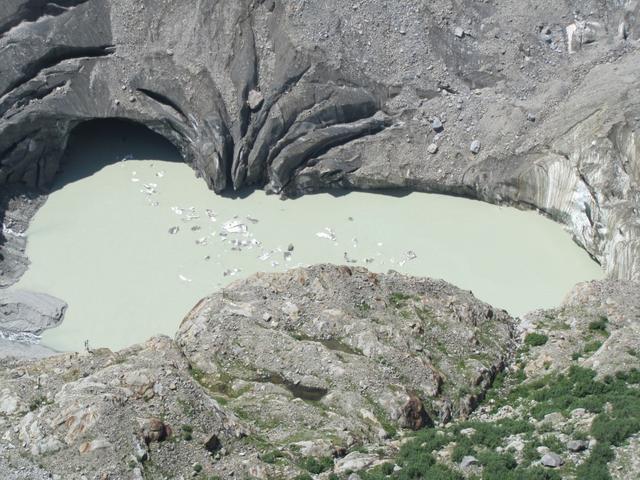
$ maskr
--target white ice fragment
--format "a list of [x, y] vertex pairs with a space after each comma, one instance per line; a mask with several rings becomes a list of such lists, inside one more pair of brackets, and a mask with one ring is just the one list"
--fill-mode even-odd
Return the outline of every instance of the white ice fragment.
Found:
[[175, 213], [177, 215], [182, 215], [184, 212], [185, 211], [181, 208], [176, 206], [172, 206], [171, 209], [171, 211]]
[[180, 280], [187, 283], [191, 283], [192, 281], [192, 279], [186, 277], [180, 274], [178, 276]]
[[136, 183], [140, 181], [140, 179], [135, 177], [133, 177], [132, 179], [131, 177], [131, 182]]
[[236, 220], [231, 220], [224, 223], [222, 227], [227, 233], [245, 233], [248, 229], [246, 225]]
[[159, 171], [155, 173], [158, 178], [163, 178], [165, 176], [165, 172], [163, 171]]
[[195, 243], [198, 245], [205, 245], [207, 244], [207, 240], [206, 237], [202, 237], [198, 239], [197, 239]]
[[264, 261], [268, 260], [271, 257], [272, 253], [271, 251], [265, 251], [259, 256], [258, 257], [259, 260]]
[[284, 251], [283, 254], [285, 261], [291, 261], [292, 253], [288, 251]]
[[223, 272], [223, 276], [225, 277], [229, 276], [233, 276], [240, 272], [241, 270], [237, 268], [232, 268], [234, 269], [228, 269]]

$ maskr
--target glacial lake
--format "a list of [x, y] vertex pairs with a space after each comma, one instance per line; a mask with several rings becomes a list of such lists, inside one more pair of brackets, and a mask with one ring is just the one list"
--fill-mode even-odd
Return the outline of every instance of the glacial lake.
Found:
[[412, 275], [441, 278], [472, 292], [479, 298], [516, 316], [538, 308], [556, 307], [576, 282], [604, 277], [603, 271], [570, 237], [561, 226], [540, 215], [456, 197], [417, 193], [402, 196], [355, 192], [342, 195], [320, 194], [284, 201], [258, 191], [236, 198], [214, 195], [170, 145], [156, 135], [134, 126], [104, 132], [98, 125], [79, 130], [70, 143], [52, 194], [36, 215], [28, 231], [28, 256], [32, 265], [16, 287], [49, 293], [67, 301], [69, 306], [63, 325], [43, 333], [42, 344], [61, 351], [82, 350], [86, 340], [90, 347], [122, 348], [160, 333], [173, 336], [181, 320], [199, 299], [236, 280], [260, 271], [272, 272], [322, 262], [363, 266], [378, 272], [393, 270]]

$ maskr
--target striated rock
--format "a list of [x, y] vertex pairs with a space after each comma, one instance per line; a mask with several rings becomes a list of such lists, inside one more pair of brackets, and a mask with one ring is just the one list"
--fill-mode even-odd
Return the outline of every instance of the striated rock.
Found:
[[64, 301], [46, 294], [20, 290], [0, 290], [0, 331], [15, 333], [41, 334], [44, 330], [57, 326], [63, 320], [67, 305]]
[[[5, 66], [0, 83], [0, 185], [47, 187], [54, 177], [70, 134], [78, 125], [98, 119], [118, 118], [140, 123], [170, 140], [215, 192], [255, 185], [290, 197], [327, 188], [401, 188], [469, 196], [491, 202], [540, 209], [568, 226], [574, 237], [618, 279], [640, 278], [638, 204], [637, 101], [638, 64], [635, 43], [640, 32], [640, 6], [627, 2], [603, 2], [583, 19], [575, 3], [543, 2], [537, 10], [520, 1], [508, 0], [488, 9], [467, 0], [389, 5], [376, 0], [353, 7], [346, 2], [259, 2], [227, 0], [196, 8], [188, 4], [169, 9], [165, 2], [67, 1], [63, 7], [39, 1], [16, 0], [0, 10], [0, 62]], [[447, 122], [447, 151], [425, 167], [422, 156], [432, 140], [424, 136], [424, 120], [433, 112], [452, 121]], [[8, 277], [14, 278], [26, 268], [20, 240], [11, 237], [12, 248], [5, 247]], [[469, 166], [466, 146], [482, 137], [485, 155]], [[528, 32], [516, 48], [510, 32]], [[525, 111], [535, 111], [544, 121], [529, 122]], [[400, 25], [397, 35], [389, 33], [388, 25]], [[368, 25], [350, 32], [343, 25]], [[576, 18], [570, 26], [560, 19]]]

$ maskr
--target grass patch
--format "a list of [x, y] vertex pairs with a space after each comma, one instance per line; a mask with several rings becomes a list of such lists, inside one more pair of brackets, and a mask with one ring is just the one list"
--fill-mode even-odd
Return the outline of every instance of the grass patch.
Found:
[[588, 326], [588, 329], [593, 332], [597, 332], [608, 336], [608, 329], [607, 331], [608, 323], [608, 318], [604, 316], [600, 316], [597, 320], [591, 321]]
[[311, 457], [305, 457], [300, 460], [299, 464], [300, 468], [304, 469], [313, 474], [319, 474], [324, 472], [332, 468], [334, 463], [332, 457], [323, 457], [319, 458]]
[[413, 298], [413, 296], [398, 292], [393, 292], [389, 297], [389, 303], [394, 307], [399, 309], [405, 306], [409, 300]]
[[530, 332], [532, 333], [527, 334], [524, 340], [524, 344], [530, 347], [536, 347], [541, 346], [546, 344], [548, 340], [548, 336], [546, 335], [535, 332]]

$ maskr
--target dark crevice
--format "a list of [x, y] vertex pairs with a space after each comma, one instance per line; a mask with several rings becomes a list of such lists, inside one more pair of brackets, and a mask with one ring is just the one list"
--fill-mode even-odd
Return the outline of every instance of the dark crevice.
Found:
[[270, 383], [283, 386], [296, 398], [308, 401], [320, 401], [328, 393], [327, 389], [316, 387], [306, 386], [299, 383], [295, 383], [288, 380], [276, 373], [270, 373], [253, 380], [262, 383]]
[[60, 46], [51, 48], [44, 56], [27, 64], [24, 68], [22, 76], [7, 87], [0, 96], [2, 96], [24, 84], [36, 77], [40, 72], [46, 69], [51, 68], [67, 60], [79, 60], [89, 58], [106, 57], [115, 52], [115, 45], [103, 45], [105, 46], [87, 47], [82, 47]]
[[[299, 171], [308, 166], [311, 160], [326, 154], [331, 150], [348, 144], [356, 140], [379, 133], [388, 127], [388, 120], [373, 123], [373, 118], [370, 118], [371, 123], [359, 129], [357, 128], [328, 137], [315, 145], [311, 145], [310, 148], [303, 152], [297, 163], [280, 189], [280, 192], [285, 191], [288, 186], [295, 177]], [[335, 127], [338, 128], [345, 125], [336, 125], [323, 130], [331, 129]]]
[[244, 186], [248, 158], [258, 136], [270, 115], [272, 107], [277, 104], [278, 100], [297, 84], [311, 68], [311, 65], [307, 65], [296, 74], [290, 77], [279, 87], [277, 91], [265, 99], [263, 106], [255, 116], [253, 121], [249, 125], [247, 131], [236, 149], [234, 145], [234, 152], [230, 167], [230, 176], [234, 189], [238, 190]]
[[0, 164], [1, 166], [3, 160], [11, 155], [18, 147], [18, 146], [28, 138], [28, 135], [21, 138], [10, 145], [4, 150], [0, 153]]
[[72, 8], [76, 7], [89, 1], [90, 0], [58, 0], [54, 2], [46, 0], [31, 0], [24, 5], [14, 16], [10, 17], [4, 23], [0, 24], [0, 39], [13, 28], [25, 22], [34, 22], [45, 16], [57, 16], [66, 13]]
[[157, 92], [142, 88], [138, 88], [137, 91], [143, 94], [153, 100], [171, 109], [177, 113], [181, 117], [186, 121], [187, 117], [183, 110], [172, 100], [166, 96]]

